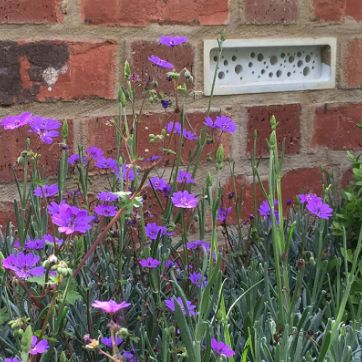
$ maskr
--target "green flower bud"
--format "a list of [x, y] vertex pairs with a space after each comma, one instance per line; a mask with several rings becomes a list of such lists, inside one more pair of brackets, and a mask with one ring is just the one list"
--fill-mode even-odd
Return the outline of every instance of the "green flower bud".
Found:
[[119, 336], [123, 339], [124, 339], [128, 338], [129, 334], [129, 332], [127, 328], [120, 328], [119, 332], [118, 333]]
[[125, 79], [128, 79], [131, 73], [131, 69], [129, 64], [127, 60], [126, 60], [124, 64], [124, 75]]

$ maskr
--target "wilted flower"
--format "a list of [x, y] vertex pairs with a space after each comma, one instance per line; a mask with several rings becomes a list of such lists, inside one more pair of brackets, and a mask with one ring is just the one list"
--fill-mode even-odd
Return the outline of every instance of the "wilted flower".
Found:
[[100, 204], [102, 205], [99, 205], [94, 208], [94, 211], [97, 215], [102, 216], [109, 217], [113, 217], [117, 212], [117, 207], [116, 207], [112, 205]]
[[207, 278], [204, 276], [205, 277], [201, 278], [201, 273], [197, 272], [194, 272], [189, 275], [189, 279], [191, 282], [193, 284], [199, 288], [201, 287], [205, 287], [207, 284]]
[[194, 208], [198, 205], [198, 201], [194, 194], [190, 193], [186, 190], [182, 191], [176, 192], [171, 197], [172, 202], [175, 207], [184, 208]]
[[[177, 297], [176, 300], [176, 301], [179, 306], [181, 310], [184, 315], [187, 315], [187, 313], [188, 312], [190, 316], [194, 316], [197, 314], [195, 310], [196, 308], [196, 306], [191, 303], [191, 301], [186, 300], [186, 305], [187, 311], [185, 309], [183, 302], [181, 297]], [[175, 302], [174, 297], [170, 297], [172, 298], [165, 300], [165, 305], [170, 311], [175, 312]]]
[[61, 127], [61, 123], [57, 120], [45, 118], [38, 116], [33, 116], [29, 121], [29, 125], [32, 131], [38, 135], [40, 137], [41, 141], [47, 144], [51, 144], [53, 142], [53, 138], [58, 137], [60, 132], [56, 130]]
[[[110, 337], [102, 337], [101, 339], [100, 337], [100, 342], [104, 345], [109, 348], [112, 348], [112, 338]], [[122, 344], [123, 341], [122, 340], [119, 336], [115, 336], [114, 340], [116, 345], [118, 346]]]
[[36, 336], [32, 336], [31, 343], [31, 347], [29, 351], [29, 354], [33, 355], [42, 354], [46, 352], [48, 350], [49, 346], [48, 341], [44, 339], [39, 340]]
[[152, 55], [148, 57], [148, 60], [155, 65], [161, 68], [167, 69], [171, 69], [174, 68], [174, 65], [171, 63], [158, 57], [154, 55]]
[[93, 308], [98, 308], [109, 314], [113, 314], [117, 312], [122, 309], [128, 308], [131, 304], [124, 301], [120, 303], [118, 303], [111, 299], [112, 300], [107, 301], [103, 301], [95, 300], [92, 304]]
[[33, 117], [31, 113], [27, 112], [25, 112], [18, 115], [10, 116], [8, 116], [0, 120], [0, 124], [4, 129], [5, 130], [13, 130], [24, 126], [28, 124], [31, 118]]
[[92, 226], [89, 224], [93, 221], [93, 217], [89, 215], [87, 210], [78, 208], [74, 206], [68, 205], [64, 200], [59, 204], [53, 202], [48, 206], [48, 210], [51, 216], [53, 224], [60, 226], [58, 228], [59, 232], [69, 235], [76, 232], [84, 233], [91, 229]]
[[309, 212], [317, 217], [321, 219], [328, 219], [332, 216], [333, 210], [329, 205], [329, 204], [325, 203], [319, 198], [313, 198], [308, 201], [306, 207]]
[[192, 174], [183, 170], [180, 170], [178, 173], [176, 181], [182, 183], [191, 184], [195, 184], [195, 181], [193, 177], [192, 178]]
[[235, 353], [231, 348], [230, 346], [221, 341], [218, 341], [214, 338], [212, 338], [211, 341], [211, 345], [212, 349], [217, 356], [230, 357], [234, 356], [235, 354]]
[[177, 46], [187, 42], [188, 40], [188, 38], [184, 36], [169, 36], [165, 35], [160, 37], [160, 44], [165, 45], [171, 47]]
[[58, 192], [58, 185], [56, 184], [53, 184], [49, 185], [37, 186], [34, 191], [34, 195], [38, 197], [44, 197], [48, 198], [49, 197], [56, 196]]
[[159, 260], [149, 257], [145, 259], [140, 259], [139, 263], [142, 267], [152, 269], [156, 268], [162, 263]]
[[45, 268], [41, 266], [36, 266], [40, 260], [40, 257], [31, 253], [23, 254], [25, 253], [21, 252], [17, 254], [10, 254], [7, 258], [3, 259], [2, 264], [3, 268], [13, 271], [17, 277], [22, 279], [26, 279], [30, 277], [39, 276], [43, 275], [45, 272]]
[[118, 196], [111, 192], [105, 191], [104, 191], [97, 194], [97, 199], [104, 202], [113, 202], [117, 200], [118, 198]]
[[229, 207], [227, 208], [219, 208], [218, 211], [217, 220], [218, 220], [224, 223], [226, 222], [227, 217], [230, 213], [232, 209], [233, 208]]
[[145, 232], [147, 237], [152, 240], [156, 240], [159, 234], [161, 236], [167, 235], [167, 229], [165, 226], [161, 226], [156, 223], [148, 223], [145, 228]]

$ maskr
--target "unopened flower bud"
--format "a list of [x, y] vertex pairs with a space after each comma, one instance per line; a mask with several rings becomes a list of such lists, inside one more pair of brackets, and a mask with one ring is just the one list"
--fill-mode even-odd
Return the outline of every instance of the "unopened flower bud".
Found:
[[92, 339], [91, 342], [86, 345], [86, 348], [92, 350], [92, 349], [96, 349], [99, 345], [99, 344], [98, 340], [94, 339]]
[[125, 339], [129, 336], [129, 332], [127, 328], [120, 328], [119, 333], [118, 331], [118, 335], [123, 339]]

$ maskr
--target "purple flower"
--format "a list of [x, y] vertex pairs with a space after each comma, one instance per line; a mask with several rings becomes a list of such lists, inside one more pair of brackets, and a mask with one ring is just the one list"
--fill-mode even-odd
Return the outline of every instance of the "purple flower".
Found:
[[[79, 154], [72, 154], [72, 155], [68, 157], [67, 163], [72, 166], [79, 162], [80, 159]], [[85, 162], [87, 161], [85, 157]]]
[[322, 201], [322, 199], [315, 194], [307, 193], [309, 194], [299, 194], [298, 197], [300, 201], [300, 203], [304, 203], [303, 204], [307, 203], [311, 200], [317, 200]]
[[117, 207], [110, 205], [102, 204], [95, 207], [94, 210], [95, 213], [100, 216], [111, 217], [115, 216], [117, 212]]
[[146, 162], [153, 162], [157, 161], [162, 157], [158, 155], [153, 155], [148, 158], [144, 158], [143, 161]]
[[163, 178], [157, 177], [151, 177], [149, 181], [150, 185], [156, 190], [162, 191], [166, 188], [168, 184]]
[[24, 247], [27, 250], [40, 250], [44, 249], [45, 245], [45, 240], [43, 239], [33, 239], [25, 242]]
[[129, 351], [124, 350], [122, 354], [122, 358], [127, 362], [138, 362], [139, 360], [137, 356], [136, 357], [135, 352]]
[[235, 123], [231, 118], [224, 115], [220, 115], [222, 116], [217, 116], [214, 122], [211, 117], [206, 117], [204, 121], [204, 124], [210, 128], [219, 129], [223, 132], [230, 133], [234, 133], [237, 129], [237, 127]]
[[[191, 303], [191, 301], [186, 300], [186, 307], [187, 311], [185, 309], [183, 302], [181, 297], [177, 297], [176, 300], [177, 304], [180, 306], [181, 310], [184, 315], [187, 315], [187, 313], [188, 312], [190, 316], [194, 316], [197, 314], [195, 310], [196, 308], [196, 306]], [[175, 302], [174, 297], [170, 297], [172, 298], [165, 300], [165, 305], [170, 311], [175, 312]]]
[[306, 207], [309, 212], [310, 213], [321, 219], [328, 219], [332, 216], [333, 210], [329, 205], [329, 204], [325, 203], [319, 198], [315, 198], [309, 200]]
[[97, 199], [104, 202], [113, 202], [117, 200], [118, 198], [118, 196], [111, 192], [105, 191], [104, 191], [97, 194]]
[[53, 184], [49, 185], [37, 186], [34, 191], [34, 195], [38, 197], [43, 197], [47, 198], [49, 197], [56, 196], [58, 193], [58, 185], [56, 184]]
[[215, 124], [212, 118], [210, 117], [206, 117], [204, 120], [204, 124], [209, 127], [212, 128], [216, 128], [215, 125]]
[[183, 170], [180, 170], [178, 173], [176, 181], [182, 183], [191, 184], [195, 184], [195, 181], [193, 177], [192, 179], [192, 174], [187, 172]]
[[39, 276], [43, 275], [45, 272], [45, 268], [41, 266], [36, 266], [40, 260], [40, 257], [31, 253], [25, 254], [21, 252], [17, 254], [10, 254], [7, 258], [3, 259], [2, 264], [3, 268], [13, 271], [17, 277], [22, 279], [26, 279], [30, 277]]
[[95, 146], [90, 147], [86, 148], [86, 152], [90, 158], [96, 161], [99, 159], [104, 158], [104, 151], [99, 148]]
[[230, 346], [221, 341], [218, 341], [214, 338], [212, 338], [211, 341], [211, 345], [212, 349], [217, 356], [230, 357], [234, 356], [236, 354], [235, 353], [231, 348]]
[[174, 266], [175, 264], [171, 259], [167, 259], [165, 263], [165, 268], [168, 269]]
[[174, 65], [171, 63], [158, 57], [154, 55], [152, 55], [148, 57], [148, 60], [155, 65], [161, 68], [167, 69], [171, 69], [174, 68]]
[[4, 362], [21, 362], [21, 360], [17, 357], [11, 357], [13, 358], [9, 357], [11, 358], [5, 358]]
[[171, 121], [167, 123], [166, 129], [168, 133], [181, 134], [181, 123], [176, 121]]
[[161, 237], [167, 234], [167, 229], [165, 226], [161, 226], [156, 223], [148, 223], [145, 228], [145, 232], [147, 237], [152, 240], [156, 240], [158, 236], [159, 234], [160, 236]]
[[149, 257], [145, 259], [140, 259], [139, 263], [142, 267], [146, 268], [153, 269], [157, 268], [161, 263], [159, 260]]
[[160, 37], [160, 44], [165, 45], [169, 47], [174, 47], [185, 43], [188, 42], [188, 38], [184, 36], [169, 36], [165, 35]]
[[218, 220], [224, 223], [226, 222], [227, 217], [230, 213], [232, 209], [233, 208], [229, 207], [227, 208], [219, 208], [218, 211], [217, 220]]
[[[110, 337], [101, 337], [100, 340], [102, 344], [109, 348], [112, 348], [112, 338]], [[115, 339], [115, 343], [117, 346], [121, 345], [123, 341], [122, 340], [119, 336], [116, 336]]]
[[190, 193], [186, 190], [182, 191], [176, 192], [171, 197], [172, 202], [175, 207], [184, 208], [194, 208], [197, 206], [198, 202], [197, 198], [191, 193]]
[[134, 181], [135, 177], [135, 175], [133, 167], [131, 164], [122, 164], [122, 166], [123, 180], [127, 182], [128, 181]]
[[193, 284], [199, 288], [204, 287], [207, 285], [207, 278], [204, 276], [201, 280], [201, 273], [197, 272], [194, 272], [189, 275], [189, 279], [191, 282]]
[[197, 140], [198, 138], [198, 136], [193, 132], [189, 130], [185, 129], [183, 131], [183, 136], [186, 140], [193, 141]]
[[27, 125], [32, 117], [32, 114], [28, 112], [24, 112], [24, 113], [18, 115], [12, 116], [8, 116], [0, 120], [0, 124], [4, 129], [5, 130], [13, 130], [25, 126], [23, 125]]
[[29, 125], [32, 131], [38, 135], [40, 137], [41, 141], [47, 144], [51, 144], [53, 142], [53, 138], [58, 137], [60, 133], [56, 130], [61, 127], [61, 123], [57, 120], [45, 118], [39, 116], [35, 116], [29, 121]]
[[36, 336], [32, 336], [31, 343], [31, 347], [29, 351], [29, 354], [33, 355], [42, 354], [46, 352], [48, 350], [49, 346], [48, 341], [45, 339], [43, 339], [39, 340]]
[[76, 208], [78, 207], [68, 205], [64, 200], [59, 204], [53, 202], [48, 206], [48, 210], [51, 216], [53, 224], [60, 226], [58, 228], [58, 232], [64, 233], [68, 235], [75, 233], [75, 232], [84, 233], [91, 229], [92, 226], [89, 223], [93, 221], [93, 217], [89, 215], [87, 210]]
[[43, 240], [48, 244], [54, 245], [54, 242], [59, 246], [63, 244], [64, 241], [61, 239], [55, 237], [49, 234], [45, 234], [43, 237]]
[[[265, 200], [260, 204], [259, 209], [259, 215], [265, 219], [269, 219], [270, 217], [270, 208], [268, 200]], [[279, 214], [277, 210], [275, 209], [274, 211], [275, 217], [278, 223], [279, 218]], [[276, 206], [278, 205], [278, 201], [276, 199], [274, 202], [274, 206]]]
[[205, 248], [207, 252], [208, 251], [210, 250], [210, 244], [202, 240], [196, 240], [194, 241], [189, 242], [186, 244], [186, 248], [189, 250], [192, 250], [200, 248]]
[[96, 163], [95, 165], [97, 168], [104, 169], [109, 169], [118, 170], [117, 160], [116, 162], [116, 160], [112, 158], [107, 158], [101, 157], [97, 159], [95, 159]]
[[166, 109], [170, 106], [171, 102], [170, 100], [165, 99], [161, 99], [161, 104], [164, 109]]
[[107, 301], [103, 301], [95, 300], [92, 304], [93, 308], [98, 308], [107, 313], [112, 314], [116, 313], [117, 312], [122, 309], [128, 308], [131, 304], [124, 301], [120, 303], [118, 303], [111, 299], [112, 300]]

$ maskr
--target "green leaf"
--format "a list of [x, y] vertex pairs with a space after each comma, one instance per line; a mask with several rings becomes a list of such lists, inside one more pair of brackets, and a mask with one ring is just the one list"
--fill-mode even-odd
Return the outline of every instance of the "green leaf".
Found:
[[28, 356], [31, 345], [31, 341], [33, 336], [32, 326], [28, 326], [22, 336], [21, 343], [21, 355], [22, 361], [26, 361], [28, 360]]
[[5, 307], [1, 309], [0, 310], [0, 325], [4, 324], [5, 323], [10, 320], [10, 316], [6, 307]]

